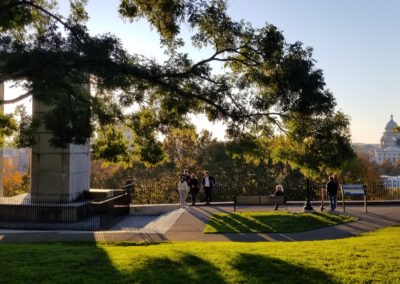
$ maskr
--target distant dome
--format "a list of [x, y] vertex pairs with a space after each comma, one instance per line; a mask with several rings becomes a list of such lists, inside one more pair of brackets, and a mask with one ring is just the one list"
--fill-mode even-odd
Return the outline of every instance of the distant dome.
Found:
[[391, 115], [391, 117], [390, 121], [386, 124], [385, 131], [391, 131], [395, 128], [399, 126], [397, 124], [393, 119], [393, 115]]

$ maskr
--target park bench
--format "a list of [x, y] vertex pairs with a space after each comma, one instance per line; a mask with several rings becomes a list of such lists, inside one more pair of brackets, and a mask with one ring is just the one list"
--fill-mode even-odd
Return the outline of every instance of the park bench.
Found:
[[362, 184], [343, 184], [342, 187], [342, 194], [343, 212], [345, 212], [345, 197], [349, 196], [350, 197], [354, 196], [363, 197], [364, 199], [364, 204], [365, 212], [367, 212], [367, 196], [365, 188], [366, 187]]
[[234, 198], [234, 211], [236, 211], [237, 206], [240, 205], [276, 205], [274, 204], [285, 205], [286, 212], [287, 210], [287, 205], [286, 201], [285, 196], [260, 195], [254, 196], [246, 196], [240, 195], [235, 197]]

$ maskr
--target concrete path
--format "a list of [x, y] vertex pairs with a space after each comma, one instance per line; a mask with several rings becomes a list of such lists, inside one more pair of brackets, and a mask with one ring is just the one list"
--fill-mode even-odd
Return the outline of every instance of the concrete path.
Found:
[[181, 208], [161, 215], [157, 217], [153, 216], [137, 216], [131, 215], [126, 217], [121, 221], [113, 227], [112, 227], [110, 231], [127, 231], [139, 233], [145, 233], [152, 234], [150, 233], [159, 234], [164, 234], [171, 229], [171, 227], [175, 224], [182, 214], [187, 211]]
[[[201, 207], [189, 210], [183, 213], [171, 229], [165, 235], [167, 240], [182, 241], [191, 241], [195, 240], [202, 241], [295, 241], [318, 240], [343, 238], [354, 236], [388, 226], [400, 225], [400, 206], [377, 206], [369, 207], [367, 213], [363, 212], [364, 208], [361, 206], [346, 207], [346, 214], [355, 216], [360, 219], [355, 222], [333, 226], [301, 233], [287, 233], [283, 234], [277, 233], [247, 233], [239, 234], [235, 233], [215, 234], [203, 234], [201, 233], [210, 215], [215, 212], [232, 212], [231, 208], [227, 207]], [[253, 211], [262, 210], [262, 208], [248, 206], [239, 209], [242, 211]], [[288, 207], [288, 212], [303, 212], [303, 207]], [[338, 214], [344, 214], [339, 209]], [[265, 210], [271, 210], [271, 208], [263, 208]]]
[[[267, 241], [300, 241], [334, 239], [354, 236], [388, 226], [400, 225], [400, 205], [377, 206], [377, 205], [368, 207], [368, 212], [364, 214], [362, 206], [352, 206], [346, 207], [346, 214], [356, 216], [360, 219], [355, 222], [299, 233], [287, 233], [283, 234], [273, 233], [250, 233], [202, 234], [203, 229], [212, 214], [218, 212], [232, 212], [232, 206], [207, 206], [191, 207], [187, 209], [178, 209], [157, 217], [151, 216], [128, 216], [110, 230], [93, 232], [81, 231], [42, 231], [0, 230], [0, 242], [64, 242], [87, 241], [109, 242], [118, 241], [150, 242], [171, 241], [239, 241], [244, 242]], [[250, 211], [271, 210], [271, 207], [262, 207], [242, 206], [239, 211]], [[287, 208], [289, 212], [302, 212], [302, 206], [291, 206]], [[339, 210], [339, 214], [344, 213]]]

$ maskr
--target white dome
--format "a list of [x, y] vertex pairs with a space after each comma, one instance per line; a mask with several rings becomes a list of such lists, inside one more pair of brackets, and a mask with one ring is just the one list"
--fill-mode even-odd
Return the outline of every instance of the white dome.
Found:
[[385, 131], [391, 131], [395, 128], [399, 126], [397, 124], [393, 119], [393, 115], [391, 115], [391, 117], [390, 121], [386, 124]]

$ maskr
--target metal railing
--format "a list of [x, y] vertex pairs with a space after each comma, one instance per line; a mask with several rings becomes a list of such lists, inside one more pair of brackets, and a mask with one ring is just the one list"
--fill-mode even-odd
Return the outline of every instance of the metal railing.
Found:
[[[38, 200], [11, 198], [0, 198], [0, 228], [27, 229], [45, 229], [82, 230], [96, 230], [109, 228], [122, 217], [129, 214], [131, 203], [138, 204], [178, 203], [179, 197], [175, 180], [170, 178], [164, 181], [146, 182], [129, 178], [122, 190], [115, 190], [111, 196], [101, 201], [85, 200], [70, 202], [54, 202], [54, 200]], [[217, 184], [213, 190], [212, 201], [232, 201], [236, 195], [269, 195], [273, 193], [276, 184], [262, 182], [254, 182], [254, 180], [243, 180], [239, 182], [233, 179], [224, 179], [220, 177], [216, 177]], [[367, 200], [400, 200], [400, 189], [385, 188], [380, 182], [376, 184], [366, 184]], [[306, 197], [306, 182], [301, 180], [295, 183], [283, 183], [286, 199], [290, 201], [304, 201]], [[325, 188], [325, 184], [309, 182], [310, 201], [321, 201], [321, 188]], [[204, 193], [199, 192], [197, 202], [203, 201]]]
[[[217, 183], [212, 192], [212, 201], [232, 201], [235, 196], [240, 195], [268, 195], [273, 194], [276, 184], [260, 182], [255, 182], [250, 180], [238, 182], [232, 179], [224, 179], [216, 177]], [[139, 180], [136, 185], [133, 200], [133, 204], [148, 204], [171, 203], [175, 203], [179, 202], [179, 196], [175, 179], [172, 181], [168, 180], [155, 182], [154, 183], [148, 182], [143, 183]], [[367, 200], [400, 200], [400, 188], [396, 189], [385, 188], [382, 183], [366, 183]], [[295, 183], [282, 183], [285, 191], [285, 195], [288, 201], [305, 201], [306, 197], [306, 180], [300, 180]], [[321, 188], [325, 188], [326, 184], [310, 182], [310, 201], [317, 201], [321, 200]], [[203, 201], [204, 195], [201, 190], [197, 198], [198, 201]], [[338, 196], [341, 197], [340, 191]]]
[[2, 198], [0, 201], [0, 228], [17, 229], [31, 229], [50, 230], [54, 229], [71, 230], [92, 230], [107, 229], [117, 222], [119, 218], [128, 214], [131, 201], [131, 194], [128, 190], [99, 202], [85, 200], [72, 202], [54, 202], [54, 200], [39, 200], [25, 199], [21, 200], [13, 198]]

